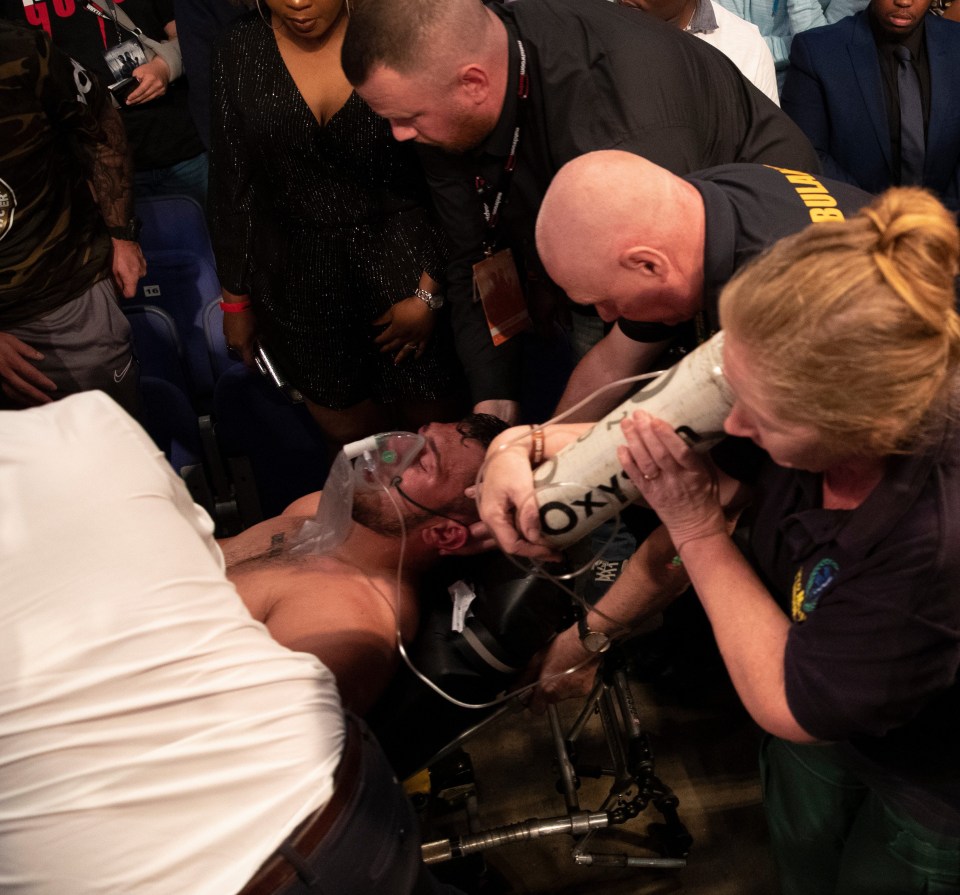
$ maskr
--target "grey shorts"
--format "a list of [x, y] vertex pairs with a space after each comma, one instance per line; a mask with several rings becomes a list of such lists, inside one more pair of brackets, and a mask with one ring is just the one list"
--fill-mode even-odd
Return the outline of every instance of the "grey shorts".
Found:
[[56, 383], [58, 390], [52, 395], [57, 398], [78, 392], [98, 389], [104, 391], [135, 417], [139, 411], [139, 366], [132, 349], [130, 324], [118, 305], [117, 294], [112, 278], [107, 277], [67, 304], [31, 322], [5, 330], [44, 355], [43, 360], [35, 363], [38, 369]]

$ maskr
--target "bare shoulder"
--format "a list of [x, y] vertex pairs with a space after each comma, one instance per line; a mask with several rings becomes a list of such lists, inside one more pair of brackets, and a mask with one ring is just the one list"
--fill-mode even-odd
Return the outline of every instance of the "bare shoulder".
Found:
[[[271, 604], [263, 620], [274, 639], [291, 649], [312, 653], [335, 674], [345, 705], [363, 714], [381, 693], [397, 664], [395, 604], [398, 597], [394, 582], [368, 577], [350, 566], [330, 557], [306, 557], [305, 561], [287, 567], [281, 588], [273, 575]], [[400, 608], [404, 640], [409, 639], [416, 627], [416, 613], [408, 593], [403, 593]]]
[[285, 562], [275, 575], [283, 576], [284, 585], [271, 611], [271, 620], [300, 628], [322, 628], [328, 631], [336, 630], [361, 629], [376, 633], [393, 630], [397, 598], [396, 583], [386, 578], [370, 578], [354, 567], [333, 557], [308, 555], [291, 562]]
[[396, 636], [398, 599], [402, 636], [407, 642], [415, 633], [418, 614], [414, 592], [406, 586], [398, 591], [395, 578], [389, 575], [368, 576], [352, 565], [330, 556], [292, 556], [288, 553], [278, 559], [257, 559], [237, 564], [227, 572], [254, 618], [264, 623], [274, 639], [293, 650], [312, 653], [335, 674], [345, 703], [355, 711], [365, 712], [389, 679], [397, 663]]
[[[384, 645], [392, 652], [396, 635], [398, 615], [404, 640], [409, 640], [415, 634], [419, 612], [415, 593], [408, 585], [398, 589], [395, 577], [388, 575], [368, 576], [350, 564], [329, 556], [304, 556], [295, 562], [283, 563], [249, 581], [258, 581], [260, 590], [268, 587], [270, 593], [267, 601], [262, 602], [263, 620], [275, 638], [286, 645], [301, 649], [314, 638], [371, 638]], [[244, 600], [257, 595], [244, 594], [244, 582], [237, 576], [235, 582]]]
[[311, 517], [315, 515], [318, 509], [322, 491], [316, 491], [299, 498], [286, 507], [281, 515], [286, 516]]

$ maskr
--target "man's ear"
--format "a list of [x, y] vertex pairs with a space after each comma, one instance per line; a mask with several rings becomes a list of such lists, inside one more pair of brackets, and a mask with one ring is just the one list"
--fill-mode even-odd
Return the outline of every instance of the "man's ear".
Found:
[[457, 79], [460, 87], [470, 102], [476, 105], [482, 105], [487, 99], [490, 89], [490, 80], [486, 70], [476, 64], [468, 64], [460, 68], [457, 74]]
[[453, 553], [461, 550], [470, 541], [470, 530], [466, 525], [450, 520], [442, 519], [424, 528], [421, 533], [424, 543], [429, 546], [444, 554]]
[[661, 251], [647, 246], [638, 245], [626, 248], [620, 253], [619, 262], [621, 267], [644, 276], [664, 278], [669, 267], [669, 261]]

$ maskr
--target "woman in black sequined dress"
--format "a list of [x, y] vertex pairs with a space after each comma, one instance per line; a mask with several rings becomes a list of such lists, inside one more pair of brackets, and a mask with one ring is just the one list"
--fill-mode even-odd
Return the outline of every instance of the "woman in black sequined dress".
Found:
[[458, 410], [455, 394], [463, 391], [444, 309], [434, 310], [415, 291], [439, 294], [438, 277], [445, 261], [443, 239], [430, 214], [425, 184], [410, 145], [394, 142], [387, 123], [373, 114], [351, 88], [340, 69], [339, 54], [348, 14], [343, 0], [261, 0], [260, 11], [236, 22], [214, 57], [210, 223], [226, 304], [251, 307], [224, 314], [226, 340], [251, 366], [258, 341], [266, 346], [288, 378], [305, 396], [309, 409], [333, 446], [393, 427], [414, 428], [424, 421], [451, 418]]

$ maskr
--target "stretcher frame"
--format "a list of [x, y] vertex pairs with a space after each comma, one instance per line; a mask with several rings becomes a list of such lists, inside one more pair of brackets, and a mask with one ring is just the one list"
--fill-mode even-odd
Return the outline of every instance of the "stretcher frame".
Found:
[[[558, 773], [557, 787], [564, 800], [566, 813], [551, 817], [530, 819], [479, 830], [476, 788], [462, 783], [447, 791], [435, 788], [433, 794], [451, 803], [458, 800], [467, 813], [468, 833], [424, 842], [422, 851], [425, 864], [438, 864], [508, 844], [564, 834], [573, 838], [572, 857], [577, 865], [672, 870], [683, 868], [694, 840], [678, 815], [679, 798], [656, 774], [654, 759], [627, 673], [628, 659], [618, 645], [603, 656], [592, 688], [574, 722], [564, 731], [557, 706], [548, 706], [546, 716]], [[643, 815], [650, 805], [659, 813], [661, 821], [648, 823], [649, 838], [659, 846], [659, 854], [652, 856], [594, 850], [597, 831], [621, 826]], [[596, 716], [602, 725], [609, 763], [601, 766], [584, 764], [577, 757], [577, 744], [589, 722]], [[430, 769], [455, 752], [487, 726], [514, 707], [509, 702], [493, 714], [457, 737], [426, 764]], [[609, 778], [612, 782], [600, 805], [593, 809], [582, 807], [578, 790], [581, 777]]]

